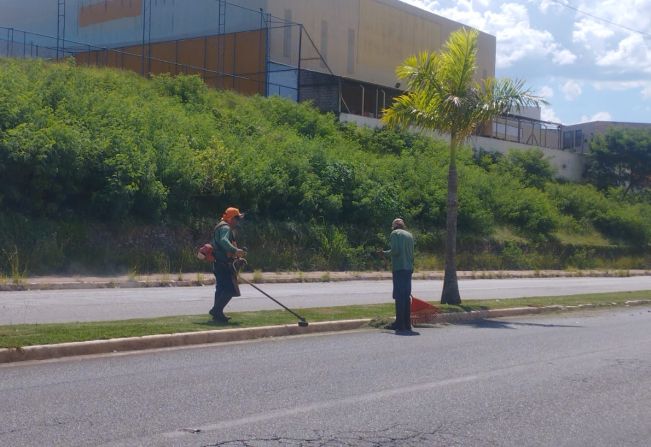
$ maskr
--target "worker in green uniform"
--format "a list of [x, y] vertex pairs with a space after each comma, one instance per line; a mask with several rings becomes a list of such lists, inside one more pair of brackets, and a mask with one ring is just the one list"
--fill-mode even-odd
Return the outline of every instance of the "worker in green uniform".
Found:
[[392, 223], [392, 231], [390, 237], [390, 249], [383, 252], [384, 254], [390, 255], [392, 263], [393, 297], [395, 301], [396, 317], [394, 324], [387, 327], [394, 330], [399, 334], [416, 334], [412, 331], [410, 310], [412, 279], [414, 260], [414, 242], [413, 235], [406, 228], [405, 221], [401, 218], [395, 218]]
[[215, 322], [222, 323], [227, 323], [229, 319], [224, 313], [223, 310], [233, 297], [240, 296], [240, 292], [237, 278], [237, 274], [233, 266], [233, 261], [244, 256], [245, 252], [237, 246], [233, 229], [237, 227], [244, 215], [236, 208], [230, 207], [225, 210], [222, 216], [221, 221], [216, 225], [212, 242], [214, 259], [213, 268], [216, 282], [216, 286], [214, 298], [214, 305], [209, 312]]

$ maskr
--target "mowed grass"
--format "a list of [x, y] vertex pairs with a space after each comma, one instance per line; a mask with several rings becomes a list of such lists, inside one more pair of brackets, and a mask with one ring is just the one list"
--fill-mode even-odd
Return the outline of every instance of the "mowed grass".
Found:
[[[229, 313], [232, 318], [229, 324], [215, 324], [205, 315], [178, 316], [158, 318], [100, 322], [44, 324], [24, 324], [0, 326], [0, 348], [14, 348], [35, 345], [141, 336], [160, 334], [257, 327], [272, 325], [295, 324], [298, 320], [286, 311], [280, 310], [271, 311], [239, 312]], [[432, 301], [444, 312], [466, 312], [475, 310], [496, 309], [531, 306], [538, 307], [555, 305], [564, 306], [591, 305], [597, 307], [622, 306], [628, 301], [641, 300], [651, 300], [651, 291], [639, 291], [548, 297], [535, 297], [512, 299], [467, 300], [460, 306], [442, 306]], [[371, 305], [358, 305], [302, 309], [295, 310], [310, 322], [329, 321], [366, 318], [376, 320], [389, 320], [394, 314], [394, 307], [392, 303]]]

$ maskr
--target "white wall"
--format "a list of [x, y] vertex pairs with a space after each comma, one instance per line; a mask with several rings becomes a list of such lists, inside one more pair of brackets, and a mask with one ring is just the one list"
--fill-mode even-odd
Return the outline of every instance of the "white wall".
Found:
[[[557, 172], [557, 176], [564, 179], [577, 182], [582, 179], [585, 166], [585, 157], [580, 154], [560, 150], [545, 148], [540, 148]], [[505, 153], [512, 149], [531, 149], [537, 147], [508, 141], [484, 137], [474, 136], [470, 138], [470, 143], [473, 148], [494, 152]], [[382, 122], [378, 119], [342, 113], [340, 116], [340, 121], [354, 123], [358, 125], [373, 128], [379, 128], [383, 126]]]
[[[576, 182], [582, 179], [585, 166], [585, 158], [583, 155], [571, 152], [554, 149], [544, 148], [539, 148], [557, 171], [557, 177]], [[470, 145], [476, 149], [481, 149], [492, 152], [506, 153], [511, 149], [520, 149], [524, 150], [537, 147], [493, 138], [474, 136], [470, 138]]]

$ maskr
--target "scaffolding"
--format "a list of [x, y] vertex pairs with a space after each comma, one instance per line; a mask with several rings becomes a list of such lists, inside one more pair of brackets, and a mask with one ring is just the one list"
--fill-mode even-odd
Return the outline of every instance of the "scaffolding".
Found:
[[506, 114], [495, 118], [483, 126], [477, 128], [474, 135], [485, 137], [527, 145], [558, 150], [563, 149], [561, 142], [561, 137], [562, 125], [560, 124], [512, 114]]
[[[193, 3], [155, 2], [144, 0], [129, 2], [130, 16], [140, 16], [140, 23], [137, 29], [132, 28], [116, 39], [122, 43], [87, 41], [69, 38], [65, 25], [70, 21], [72, 34], [80, 36], [97, 26], [97, 39], [102, 39], [105, 23], [97, 18], [98, 14], [116, 15], [128, 7], [118, 0], [107, 0], [101, 4], [88, 0], [57, 0], [56, 37], [14, 28], [0, 28], [1, 42], [0, 56], [59, 60], [73, 56], [80, 64], [113, 67], [135, 71], [144, 76], [166, 73], [199, 75], [210, 86], [222, 89], [233, 89], [245, 94], [279, 95], [298, 100], [305, 98], [318, 99], [313, 90], [323, 84], [324, 78], [319, 78], [319, 85], [314, 82], [318, 74], [326, 76], [328, 87], [338, 86], [336, 77], [302, 25], [273, 16], [262, 9], [255, 10], [242, 5], [222, 0], [198, 0]], [[214, 25], [194, 31], [190, 23], [186, 23], [184, 30], [175, 35], [167, 31], [180, 23], [179, 11], [194, 8], [191, 14]], [[277, 42], [288, 47], [287, 57], [275, 57], [272, 51], [272, 44]], [[212, 17], [203, 17], [203, 11], [211, 11]]]
[[[290, 14], [282, 18], [274, 16], [263, 9], [265, 2], [258, 0], [238, 0], [238, 4], [224, 0], [197, 0], [180, 2], [141, 0], [57, 0], [55, 37], [23, 30], [18, 27], [0, 28], [0, 56], [57, 60], [72, 57], [80, 64], [118, 68], [137, 72], [144, 76], [158, 75], [163, 73], [197, 75], [209, 86], [221, 89], [231, 89], [247, 95], [282, 96], [297, 101], [310, 101], [322, 111], [358, 115], [370, 118], [380, 118], [396, 97], [403, 93], [400, 89], [374, 84], [335, 74], [329, 65], [326, 57], [303, 25], [293, 21]], [[544, 147], [561, 148], [559, 125], [520, 117], [504, 116], [479, 129], [477, 133], [484, 136]], [[22, 0], [7, 0], [9, 4], [19, 5]], [[44, 5], [51, 0], [42, 0]]]
[[56, 56], [57, 60], [65, 55], [65, 47], [66, 25], [66, 0], [57, 0], [57, 27], [56, 50]]

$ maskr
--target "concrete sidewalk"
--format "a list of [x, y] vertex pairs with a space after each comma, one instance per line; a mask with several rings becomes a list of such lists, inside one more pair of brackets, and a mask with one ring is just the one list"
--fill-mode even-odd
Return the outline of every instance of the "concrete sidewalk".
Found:
[[[335, 321], [310, 323], [308, 327], [300, 327], [296, 325], [288, 325], [178, 333], [114, 339], [32, 346], [21, 348], [0, 349], [0, 364], [5, 363], [53, 359], [72, 356], [95, 355], [196, 345], [209, 344], [287, 336], [366, 329], [370, 329], [370, 319]], [[458, 323], [493, 318], [538, 314], [547, 312], [570, 311], [604, 308], [591, 305], [579, 305], [577, 306], [555, 306], [514, 308], [437, 314], [427, 321], [428, 325]], [[627, 301], [626, 306], [651, 306], [651, 300]]]
[[[214, 285], [214, 276], [207, 272], [190, 273], [104, 276], [48, 276], [21, 278], [8, 278], [0, 279], [0, 291], [43, 290], [112, 288], [169, 287], [180, 287]], [[391, 280], [391, 272], [385, 271], [350, 272], [269, 272], [241, 273], [242, 278], [255, 283], [287, 283], [365, 280]], [[457, 271], [458, 279], [536, 278], [569, 277], [622, 277], [651, 275], [651, 270], [579, 270], [575, 271], [557, 270], [542, 270], [500, 271], [493, 270], [489, 271]], [[443, 271], [416, 271], [413, 280], [443, 280]]]

